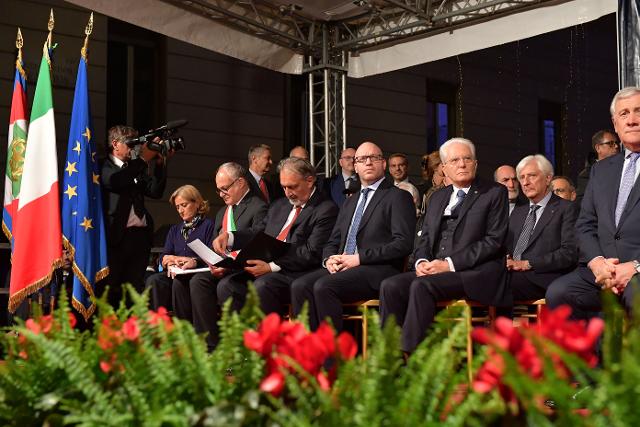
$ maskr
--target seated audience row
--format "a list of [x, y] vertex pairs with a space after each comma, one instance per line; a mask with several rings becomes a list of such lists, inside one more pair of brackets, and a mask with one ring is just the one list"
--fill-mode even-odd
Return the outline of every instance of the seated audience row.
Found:
[[[222, 164], [216, 175], [216, 186], [226, 205], [216, 216], [213, 238], [207, 241], [217, 253], [234, 256], [260, 231], [290, 244], [285, 254], [270, 261], [250, 260], [242, 271], [229, 271], [213, 267], [188, 279], [176, 277], [172, 283], [174, 309], [179, 317], [191, 320], [199, 332], [209, 332], [208, 344], [213, 349], [217, 340], [217, 308], [231, 297], [233, 310], [239, 310], [245, 302], [248, 282], [256, 286], [263, 312], [285, 314], [288, 304], [297, 316], [308, 303], [309, 323], [312, 329], [328, 318], [337, 330], [342, 329], [343, 304], [379, 298], [383, 324], [393, 317], [402, 329], [402, 350], [410, 354], [425, 337], [434, 319], [438, 302], [465, 298], [490, 306], [509, 309], [514, 302], [547, 297], [551, 307], [565, 302], [584, 312], [599, 311], [601, 287], [621, 296], [629, 309], [633, 288], [626, 285], [639, 268], [640, 246], [633, 228], [639, 191], [633, 191], [640, 144], [628, 130], [640, 125], [640, 88], [617, 94], [610, 106], [614, 125], [625, 147], [624, 154], [593, 166], [592, 183], [588, 185], [577, 225], [578, 206], [574, 203], [575, 189], [568, 178], [554, 175], [553, 165], [542, 155], [525, 156], [515, 168], [505, 164], [497, 169], [492, 182], [476, 176], [478, 163], [474, 144], [466, 138], [452, 138], [426, 158], [434, 182], [423, 198], [420, 230], [416, 230], [416, 200], [399, 186], [406, 181], [407, 164], [405, 155], [393, 154], [389, 159], [391, 178], [385, 177], [387, 162], [379, 146], [366, 141], [356, 149], [343, 150], [340, 160], [341, 172], [336, 176], [318, 182], [315, 169], [301, 153], [282, 160], [278, 166], [280, 185], [285, 197], [277, 199], [275, 190], [265, 190], [262, 176], [271, 164], [270, 152], [262, 145], [249, 153], [250, 166], [248, 174], [237, 163]], [[195, 267], [201, 264], [180, 249], [195, 232], [204, 204], [198, 194], [177, 191], [171, 198], [184, 222], [171, 232], [162, 264]], [[607, 196], [617, 187], [616, 201]], [[578, 263], [578, 240], [582, 256]]]

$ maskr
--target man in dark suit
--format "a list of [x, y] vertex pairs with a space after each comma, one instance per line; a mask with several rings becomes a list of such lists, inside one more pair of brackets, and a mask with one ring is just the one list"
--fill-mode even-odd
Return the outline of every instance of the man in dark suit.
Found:
[[296, 279], [292, 285], [292, 306], [295, 315], [299, 314], [305, 302], [309, 302], [310, 327], [314, 330], [324, 318], [330, 318], [337, 331], [342, 329], [342, 304], [356, 301], [376, 298], [381, 280], [402, 271], [405, 259], [411, 252], [416, 218], [414, 205], [409, 193], [395, 187], [390, 179], [385, 178], [386, 162], [379, 147], [372, 142], [365, 142], [358, 147], [355, 157], [356, 169], [362, 184], [360, 192], [347, 199], [341, 210], [328, 242], [324, 247], [322, 268]]
[[640, 187], [637, 178], [640, 167], [638, 160], [640, 156], [640, 87], [631, 87], [620, 90], [614, 97], [610, 109], [614, 128], [624, 147], [623, 152], [599, 161], [593, 165], [576, 226], [581, 257], [579, 266], [572, 272], [555, 280], [547, 290], [546, 300], [551, 309], [565, 303], [573, 307], [575, 318], [585, 318], [602, 309], [601, 292], [612, 292], [618, 296], [627, 311], [632, 312], [634, 295], [638, 294], [637, 285], [630, 284], [631, 278], [640, 272]]
[[527, 198], [523, 196], [520, 190], [520, 185], [517, 178], [516, 171], [511, 165], [503, 165], [494, 170], [494, 181], [503, 185], [508, 189], [509, 205], [509, 215], [511, 215], [515, 207], [528, 204]]
[[[216, 234], [242, 231], [255, 232], [263, 230], [263, 220], [267, 211], [267, 204], [260, 198], [252, 194], [247, 183], [246, 170], [237, 163], [230, 162], [222, 164], [218, 169], [215, 176], [216, 190], [226, 205], [216, 213], [214, 228]], [[207, 343], [209, 350], [213, 350], [218, 343], [218, 301], [216, 289], [219, 280], [230, 272], [222, 268], [210, 267], [211, 272], [196, 273], [188, 282], [174, 282], [172, 289], [172, 298], [176, 316], [192, 322], [196, 331], [199, 333], [208, 332]], [[202, 242], [209, 246], [213, 242]]]
[[282, 188], [277, 184], [272, 182], [267, 176], [273, 163], [271, 155], [271, 147], [265, 144], [261, 144], [250, 147], [248, 154], [248, 160], [249, 164], [247, 177], [247, 181], [253, 193], [261, 198], [268, 204], [282, 196]]
[[[288, 251], [282, 256], [270, 262], [259, 260], [249, 260], [244, 270], [228, 276], [221, 280], [217, 289], [219, 302], [223, 303], [229, 298], [233, 298], [233, 309], [238, 310], [244, 305], [248, 281], [254, 281], [260, 299], [262, 311], [266, 313], [277, 312], [282, 314], [286, 313], [286, 306], [290, 301], [290, 284], [296, 278], [320, 264], [322, 249], [327, 240], [335, 222], [338, 210], [334, 203], [315, 187], [316, 171], [307, 160], [291, 157], [281, 161], [279, 165], [280, 182], [286, 197], [272, 203], [262, 224], [265, 233], [290, 244]], [[213, 247], [219, 254], [229, 247], [235, 250], [243, 248], [255, 235], [254, 230], [239, 230], [235, 232], [222, 233], [214, 240]]]
[[125, 143], [138, 135], [136, 130], [126, 126], [115, 126], [109, 129], [107, 147], [109, 155], [103, 162], [101, 170], [101, 179], [106, 217], [106, 231], [108, 242], [108, 262], [111, 274], [100, 285], [100, 293], [104, 291], [104, 286], [110, 285], [109, 302], [116, 307], [122, 296], [121, 284], [132, 283], [140, 292], [143, 288], [145, 271], [148, 263], [153, 235], [153, 221], [144, 204], [144, 197], [162, 198], [166, 183], [166, 160], [158, 152], [148, 149], [146, 144], [142, 145], [137, 158], [132, 158], [133, 149]]
[[444, 172], [452, 184], [435, 192], [432, 196], [427, 210], [420, 241], [414, 253], [416, 270], [391, 277], [383, 281], [380, 291], [381, 317], [384, 323], [392, 314], [402, 329], [402, 351], [413, 352], [425, 336], [435, 316], [437, 302], [461, 298], [469, 298], [486, 305], [507, 306], [513, 302], [506, 283], [505, 250], [504, 245], [507, 233], [508, 215], [508, 198], [505, 186], [489, 181], [476, 178], [477, 163], [474, 145], [464, 138], [454, 138], [441, 145], [440, 154], [444, 167]]
[[593, 152], [590, 152], [585, 163], [585, 167], [578, 175], [577, 180], [576, 199], [578, 204], [580, 204], [584, 196], [588, 184], [592, 166], [596, 162], [605, 159], [619, 153], [619, 144], [618, 139], [614, 132], [606, 129], [597, 131], [592, 137], [592, 144]]
[[330, 197], [338, 207], [342, 207], [347, 197], [344, 190], [349, 190], [351, 194], [352, 194], [360, 190], [360, 181], [355, 172], [354, 159], [355, 153], [355, 149], [351, 148], [347, 148], [342, 151], [339, 161], [339, 164], [342, 170], [337, 175], [330, 178], [326, 178], [324, 182], [323, 189], [329, 198]]
[[552, 281], [575, 268], [577, 261], [577, 245], [574, 232], [577, 210], [572, 202], [561, 198], [553, 193], [550, 186], [554, 173], [552, 164], [542, 155], [531, 155], [522, 159], [516, 167], [517, 173], [523, 192], [529, 200], [529, 204], [516, 207], [510, 216], [507, 241], [509, 282], [515, 301], [543, 299], [547, 288]]

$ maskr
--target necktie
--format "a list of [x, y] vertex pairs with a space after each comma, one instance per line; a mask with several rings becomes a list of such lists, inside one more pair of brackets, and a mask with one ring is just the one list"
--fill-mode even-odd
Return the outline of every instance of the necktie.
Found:
[[458, 211], [462, 205], [465, 197], [466, 197], [466, 193], [462, 190], [458, 190], [457, 195], [457, 201], [455, 205], [451, 208], [451, 215], [453, 216], [457, 216]]
[[356, 247], [356, 239], [359, 227], [364, 211], [367, 199], [368, 194], [371, 190], [370, 188], [366, 188], [361, 190], [362, 197], [358, 204], [352, 221], [352, 225], [347, 238], [344, 253], [350, 255], [355, 253]]
[[268, 204], [269, 202], [269, 192], [267, 188], [266, 183], [262, 177], [259, 182], [259, 187], [263, 195], [264, 199]]
[[536, 210], [541, 207], [537, 205], [532, 205], [529, 213], [526, 218], [521, 232], [519, 236], [515, 247], [513, 253], [513, 260], [520, 260], [523, 253], [527, 246], [534, 229], [536, 221]]
[[295, 211], [294, 215], [292, 219], [289, 223], [285, 225], [276, 238], [281, 241], [286, 241], [286, 239], [292, 227], [292, 226], [299, 215], [302, 209], [302, 207], [297, 206], [296, 208], [295, 206]]
[[353, 177], [349, 177], [345, 182], [345, 189], [349, 189], [353, 187], [354, 183], [354, 179]]
[[627, 200], [635, 181], [636, 161], [640, 155], [640, 153], [634, 153], [636, 152], [630, 154], [629, 159], [630, 159], [624, 171], [621, 179], [615, 212], [615, 224], [617, 228], [620, 219], [625, 207]]
[[226, 210], [225, 211], [223, 219], [222, 226], [223, 231], [229, 232], [233, 232], [237, 230], [234, 218], [233, 211], [233, 206], [227, 206]]
[[[222, 225], [222, 232], [233, 232], [237, 230], [234, 218], [233, 211], [233, 206], [227, 206], [224, 215]], [[228, 254], [235, 259], [240, 251], [233, 251]]]

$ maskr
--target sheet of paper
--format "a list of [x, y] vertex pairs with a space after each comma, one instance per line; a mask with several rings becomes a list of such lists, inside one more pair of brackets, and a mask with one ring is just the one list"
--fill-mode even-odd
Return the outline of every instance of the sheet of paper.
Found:
[[195, 240], [187, 244], [202, 260], [211, 265], [214, 265], [223, 259], [223, 258], [214, 252], [213, 250], [198, 239]]
[[210, 271], [208, 267], [197, 268], [191, 269], [183, 269], [173, 265], [169, 267], [169, 272], [174, 274], [177, 275], [186, 274], [190, 274], [202, 272], [208, 272]]

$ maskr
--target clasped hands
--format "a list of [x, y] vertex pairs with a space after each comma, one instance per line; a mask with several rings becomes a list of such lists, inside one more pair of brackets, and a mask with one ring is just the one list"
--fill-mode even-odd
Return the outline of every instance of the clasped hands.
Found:
[[610, 290], [616, 295], [620, 295], [624, 290], [630, 280], [636, 272], [632, 262], [620, 263], [619, 258], [611, 258], [597, 257], [590, 261], [588, 265], [595, 277], [595, 282], [600, 285], [603, 290]]
[[356, 267], [360, 265], [360, 259], [358, 254], [346, 255], [348, 254], [341, 254], [337, 255], [333, 255], [328, 258], [325, 265], [330, 274], [333, 274], [338, 272], [343, 271]]
[[416, 267], [416, 276], [418, 277], [427, 275], [431, 275], [451, 271], [449, 267], [449, 263], [445, 260], [440, 259], [436, 259], [431, 261], [423, 261], [419, 263]]

